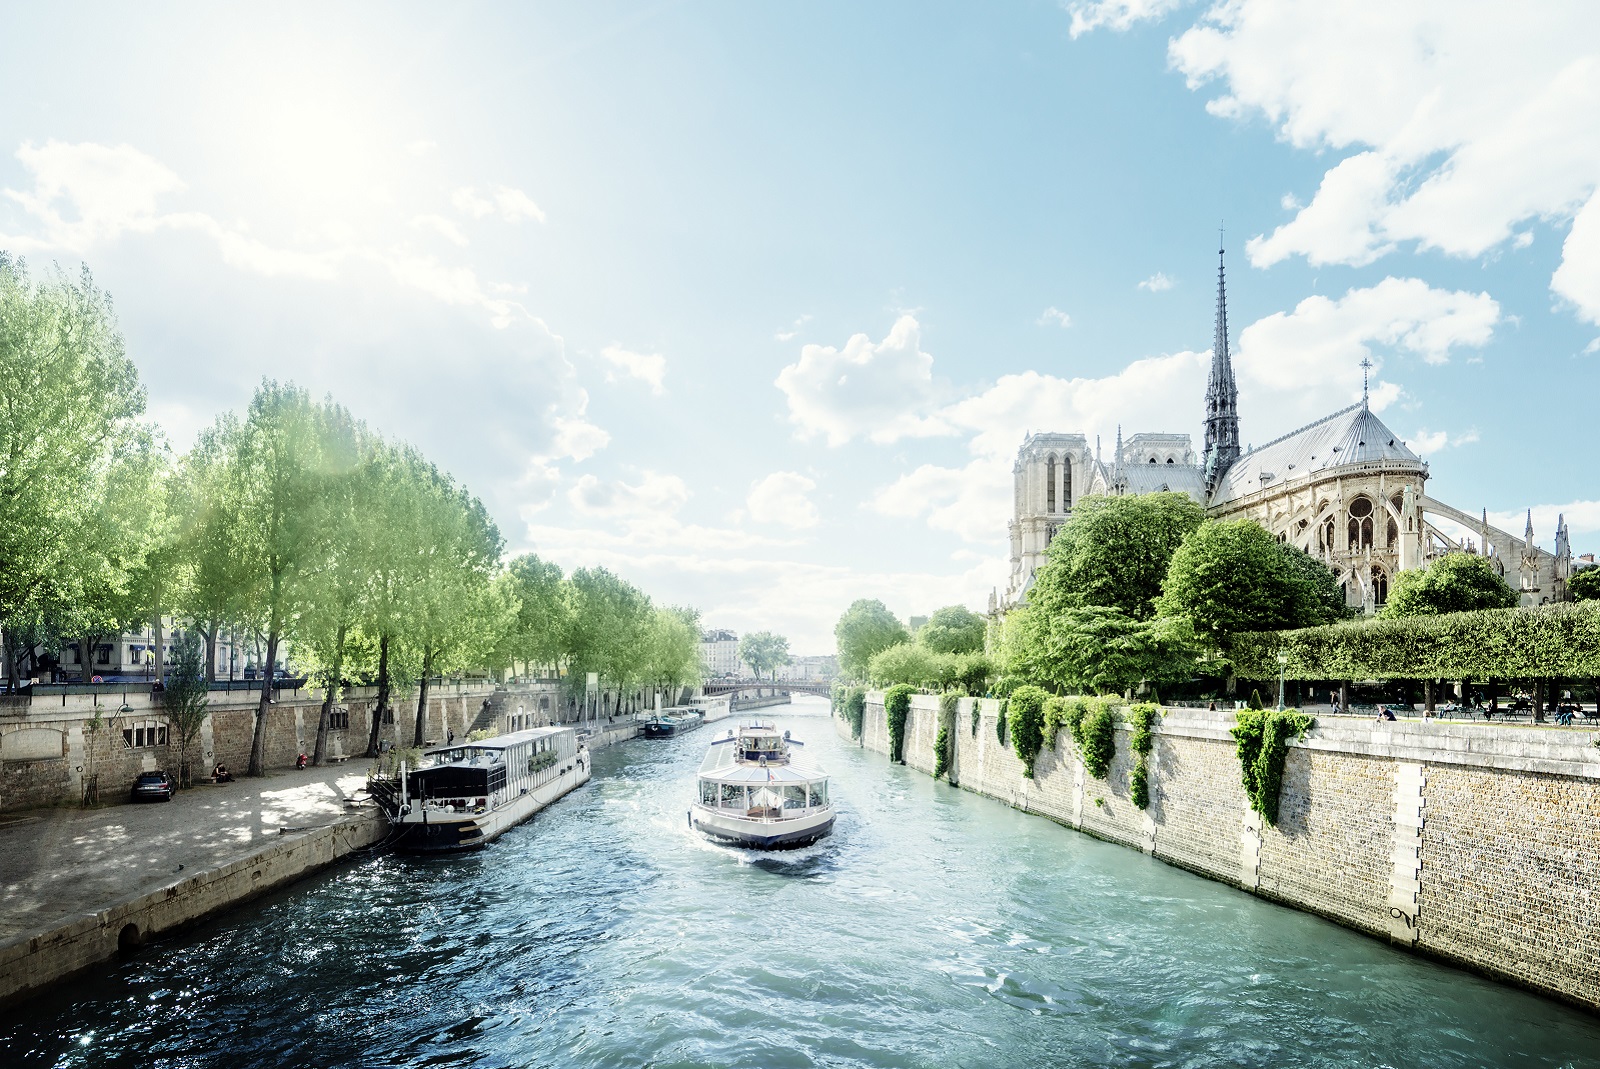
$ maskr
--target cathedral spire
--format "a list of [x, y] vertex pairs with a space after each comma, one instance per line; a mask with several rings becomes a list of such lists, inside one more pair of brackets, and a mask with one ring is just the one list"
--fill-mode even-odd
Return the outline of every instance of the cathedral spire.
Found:
[[1219, 265], [1215, 330], [1212, 365], [1206, 392], [1205, 439], [1205, 473], [1207, 493], [1214, 492], [1223, 475], [1240, 454], [1236, 385], [1231, 364], [1228, 336], [1223, 249], [1219, 248]]

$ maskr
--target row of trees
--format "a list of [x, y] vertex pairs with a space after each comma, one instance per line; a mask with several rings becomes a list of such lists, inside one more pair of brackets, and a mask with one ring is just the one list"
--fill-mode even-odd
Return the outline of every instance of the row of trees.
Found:
[[988, 625], [987, 618], [958, 605], [938, 609], [914, 634], [878, 599], [861, 599], [852, 604], [836, 624], [835, 633], [842, 673], [850, 678], [866, 680], [876, 685], [906, 684], [939, 688], [959, 687], [973, 694], [983, 693], [992, 674], [992, 661], [984, 654]]
[[694, 610], [655, 607], [646, 594], [604, 569], [580, 569], [570, 576], [531, 555], [503, 565], [503, 538], [480, 501], [410, 446], [386, 440], [330, 399], [318, 401], [292, 385], [263, 381], [244, 416], [221, 414], [183, 458], [174, 459], [145, 415], [145, 395], [116, 326], [111, 301], [85, 273], [32, 279], [23, 263], [0, 255], [0, 506], [0, 631], [12, 685], [29, 650], [76, 644], [85, 673], [101, 641], [153, 623], [159, 650], [162, 618], [177, 617], [204, 638], [204, 679], [215, 680], [218, 636], [242, 631], [260, 638], [262, 679], [249, 771], [259, 775], [274, 667], [285, 644], [326, 689], [315, 759], [325, 753], [329, 714], [346, 679], [371, 680], [379, 690], [368, 749], [373, 752], [396, 685], [417, 685], [416, 743], [422, 743], [430, 679], [444, 674], [525, 666], [545, 667], [582, 682], [592, 672], [612, 691], [690, 683], [698, 677], [699, 620]]

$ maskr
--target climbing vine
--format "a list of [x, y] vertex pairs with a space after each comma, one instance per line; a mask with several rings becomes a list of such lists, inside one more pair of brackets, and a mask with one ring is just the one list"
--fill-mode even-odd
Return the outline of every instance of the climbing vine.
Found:
[[1086, 702], [1087, 712], [1074, 724], [1074, 734], [1087, 774], [1096, 779], [1105, 779], [1115, 752], [1117, 716], [1112, 698], [1097, 698]]
[[998, 742], [1002, 745], [1007, 744], [1007, 730], [1009, 703], [1009, 698], [1004, 698], [999, 701], [996, 724], [996, 734]]
[[1153, 747], [1152, 726], [1160, 714], [1156, 704], [1147, 702], [1134, 705], [1130, 710], [1129, 720], [1132, 727], [1130, 735], [1130, 748], [1135, 755], [1135, 764], [1130, 773], [1130, 796], [1136, 807], [1142, 810], [1148, 808], [1149, 800], [1148, 777], [1148, 759]]
[[981, 717], [981, 699], [974, 698], [971, 711], [971, 728], [970, 732], [972, 737], [976, 738], [978, 733]]
[[1023, 685], [1013, 691], [1009, 700], [1008, 720], [1013, 749], [1023, 764], [1025, 777], [1033, 778], [1035, 760], [1043, 742], [1045, 706], [1049, 698], [1045, 691], [1035, 685]]
[[895, 763], [904, 763], [903, 750], [905, 726], [910, 709], [911, 697], [917, 689], [905, 683], [889, 688], [885, 693], [884, 699], [889, 739], [889, 759]]
[[866, 693], [864, 688], [858, 687], [847, 688], [842, 700], [842, 717], [850, 727], [852, 740], [857, 742], [861, 738], [864, 721], [866, 702]]
[[1315, 723], [1314, 718], [1305, 714], [1267, 710], [1244, 709], [1238, 712], [1236, 725], [1231, 729], [1241, 767], [1242, 782], [1251, 806], [1269, 824], [1277, 823], [1283, 771], [1289, 739], [1302, 737]]
[[937, 779], [946, 774], [950, 765], [952, 737], [959, 699], [959, 693], [952, 691], [941, 694], [939, 725], [934, 745], [935, 757], [933, 777]]

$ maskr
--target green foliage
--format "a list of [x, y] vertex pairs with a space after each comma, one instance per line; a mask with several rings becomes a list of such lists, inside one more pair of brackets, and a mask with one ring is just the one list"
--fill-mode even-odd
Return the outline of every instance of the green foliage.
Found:
[[1115, 707], [1111, 700], [1103, 698], [1086, 703], [1087, 707], [1085, 714], [1075, 725], [1074, 733], [1087, 775], [1097, 779], [1105, 779], [1115, 752], [1117, 717]]
[[1009, 707], [1010, 698], [1003, 698], [999, 701], [996, 722], [996, 731], [997, 741], [1002, 745], [1007, 744], [1007, 734]]
[[942, 694], [940, 700], [939, 723], [937, 735], [934, 745], [935, 757], [934, 777], [936, 780], [947, 773], [952, 753], [952, 739], [960, 695], [954, 691]]
[[852, 741], [859, 741], [862, 735], [866, 704], [866, 689], [858, 686], [849, 688], [842, 702], [842, 716], [850, 726]]
[[993, 662], [987, 654], [981, 651], [974, 651], [969, 653], [952, 655], [950, 681], [962, 687], [969, 696], [978, 697], [984, 693], [994, 672]]
[[1159, 714], [1159, 708], [1153, 703], [1137, 703], [1131, 707], [1129, 717], [1132, 728], [1130, 735], [1130, 749], [1135, 755], [1135, 762], [1130, 774], [1130, 796], [1136, 807], [1142, 810], [1149, 807], [1149, 778], [1148, 759], [1153, 747], [1152, 727]]
[[189, 753], [209, 713], [209, 686], [205, 676], [199, 639], [193, 632], [186, 632], [177, 640], [174, 666], [166, 678], [162, 699], [163, 708], [179, 748], [179, 782], [186, 787], [189, 781], [188, 764]]
[[571, 603], [562, 593], [564, 578], [561, 567], [528, 552], [513, 559], [505, 571], [504, 580], [518, 608], [507, 630], [501, 652], [503, 660], [510, 665], [519, 662], [534, 668], [545, 668], [552, 674], [558, 672], [567, 650], [565, 638], [574, 625], [569, 616]]
[[1013, 748], [1024, 767], [1024, 775], [1032, 779], [1034, 763], [1043, 742], [1045, 707], [1049, 696], [1040, 687], [1025, 684], [1013, 691], [1008, 704], [1009, 731]]
[[745, 634], [738, 644], [738, 658], [755, 671], [758, 679], [764, 671], [775, 675], [775, 668], [789, 663], [790, 658], [788, 638], [769, 631], [759, 631]]
[[953, 675], [952, 659], [949, 655], [936, 653], [916, 643], [908, 641], [895, 644], [876, 653], [869, 660], [866, 673], [869, 681], [876, 685], [905, 684], [915, 686], [938, 686], [943, 679]]
[[1249, 709], [1260, 711], [1264, 709], [1264, 705], [1259, 690], [1253, 688], [1248, 704]]
[[936, 610], [916, 635], [916, 642], [937, 653], [948, 654], [967, 654], [981, 652], [984, 648], [987, 625], [987, 618], [958, 605], [953, 605]]
[[1049, 618], [1071, 609], [1102, 607], [1114, 609], [1136, 621], [1152, 618], [1170, 560], [1186, 538], [1200, 526], [1205, 516], [1201, 506], [1182, 493], [1160, 493], [1135, 496], [1085, 497], [1073, 503], [1071, 515], [1050, 544], [1047, 562], [1037, 573], [1027, 600]]
[[1573, 575], [1568, 582], [1568, 590], [1574, 600], [1579, 601], [1600, 599], [1600, 567], [1590, 567]]
[[981, 719], [981, 700], [974, 698], [971, 711], [970, 735], [976, 739]]
[[1231, 732], [1236, 741], [1236, 751], [1241, 767], [1242, 782], [1251, 806], [1268, 824], [1277, 824], [1283, 770], [1289, 739], [1302, 737], [1315, 723], [1314, 718], [1304, 714], [1253, 709], [1239, 711], [1236, 724]]
[[841, 671], [849, 678], [862, 679], [867, 677], [868, 664], [874, 654], [897, 644], [909, 641], [910, 636], [903, 624], [880, 601], [873, 599], [860, 599], [853, 603], [836, 624], [835, 633]]
[[1311, 565], [1327, 570], [1295, 548], [1285, 546], [1254, 521], [1206, 521], [1174, 552], [1158, 607], [1161, 615], [1187, 617], [1199, 638], [1215, 646], [1232, 633], [1328, 624], [1342, 613], [1327, 590], [1333, 576], [1318, 581]]
[[1425, 569], [1402, 571], [1396, 575], [1386, 603], [1376, 614], [1384, 619], [1516, 607], [1519, 597], [1491, 566], [1488, 558], [1469, 553], [1450, 553], [1436, 560]]
[[1588, 678], [1600, 675], [1600, 601], [1572, 604], [1390, 619], [1368, 619], [1319, 628], [1233, 635], [1225, 650], [1240, 677], [1273, 680], [1279, 675], [1278, 652], [1286, 653], [1285, 678], [1318, 680], [1463, 678], [1504, 679]]
[[903, 752], [905, 722], [909, 714], [912, 696], [917, 689], [909, 685], [902, 684], [891, 687], [885, 692], [884, 701], [889, 739], [889, 759], [895, 763], [904, 763]]
[[1192, 673], [1196, 648], [1187, 620], [1162, 617], [1138, 621], [1114, 608], [1092, 607], [1066, 610], [1047, 619], [1036, 609], [1027, 617], [1035, 626], [1018, 630], [1019, 639], [1039, 644], [1026, 658], [1034, 678], [1061, 689], [1119, 693], [1140, 682], [1162, 683], [1188, 678]]

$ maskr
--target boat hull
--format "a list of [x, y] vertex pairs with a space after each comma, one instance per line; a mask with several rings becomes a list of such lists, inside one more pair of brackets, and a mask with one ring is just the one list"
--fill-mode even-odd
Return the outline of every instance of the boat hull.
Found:
[[428, 810], [425, 820], [419, 807], [395, 820], [395, 849], [404, 853], [423, 854], [457, 853], [481, 848], [512, 828], [524, 822], [561, 797], [587, 782], [590, 777], [589, 764], [586, 757], [553, 779], [482, 813], [448, 813], [438, 810]]
[[835, 818], [831, 810], [806, 816], [777, 821], [752, 819], [695, 806], [690, 812], [690, 825], [707, 837], [717, 841], [752, 849], [775, 850], [792, 849], [809, 845], [830, 834]]

